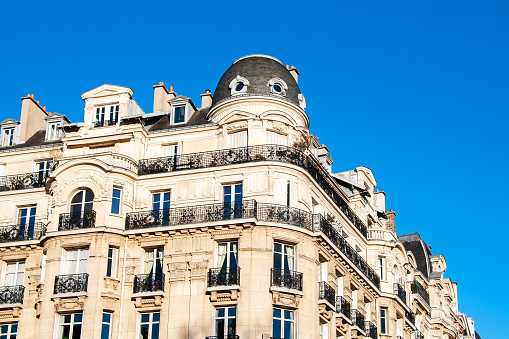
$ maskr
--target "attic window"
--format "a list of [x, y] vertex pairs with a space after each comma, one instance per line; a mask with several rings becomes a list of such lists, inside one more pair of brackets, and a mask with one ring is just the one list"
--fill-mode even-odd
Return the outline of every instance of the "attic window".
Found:
[[242, 77], [238, 74], [237, 77], [233, 79], [230, 83], [229, 87], [231, 91], [231, 95], [236, 95], [240, 94], [245, 93], [247, 92], [247, 88], [250, 84], [248, 80], [246, 78]]
[[60, 121], [56, 122], [52, 122], [47, 124], [46, 136], [46, 140], [49, 141], [56, 140], [60, 139], [61, 135], [61, 127], [62, 123], [63, 122]]
[[278, 78], [273, 78], [268, 82], [268, 86], [270, 86], [271, 95], [272, 94], [283, 96], [286, 96], [286, 91], [288, 90], [288, 86], [287, 85], [282, 79]]
[[10, 146], [14, 145], [15, 141], [14, 140], [15, 128], [4, 128], [2, 131], [2, 146]]
[[178, 106], [174, 107], [174, 124], [183, 123], [185, 122], [185, 117], [186, 107], [184, 106]]

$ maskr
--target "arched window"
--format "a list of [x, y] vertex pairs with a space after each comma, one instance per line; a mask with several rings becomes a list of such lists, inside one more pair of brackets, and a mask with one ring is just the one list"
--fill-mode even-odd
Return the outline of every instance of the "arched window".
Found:
[[237, 75], [237, 77], [233, 79], [230, 83], [229, 87], [231, 91], [231, 95], [235, 95], [242, 94], [247, 92], [247, 87], [251, 85], [250, 84], [248, 80], [244, 77]]
[[93, 211], [93, 206], [94, 194], [92, 190], [88, 189], [84, 189], [77, 192], [74, 196], [71, 201], [70, 207], [70, 211], [72, 214], [77, 213], [81, 214], [86, 211]]

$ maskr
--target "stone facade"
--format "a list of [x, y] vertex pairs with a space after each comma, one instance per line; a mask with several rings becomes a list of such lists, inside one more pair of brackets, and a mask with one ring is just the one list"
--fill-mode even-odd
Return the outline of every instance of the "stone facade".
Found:
[[146, 114], [134, 100], [131, 88], [104, 85], [83, 94], [85, 113], [83, 123], [72, 123], [63, 115], [48, 112], [30, 95], [23, 98], [21, 121], [9, 119], [0, 124], [3, 130], [0, 151], [0, 272], [0, 329], [17, 333], [17, 338], [205, 338], [211, 336], [249, 338], [461, 338], [465, 328], [472, 330], [474, 321], [458, 313], [456, 283], [442, 277], [447, 265], [442, 256], [432, 255], [427, 247], [420, 250], [416, 244], [426, 245], [418, 235], [396, 236], [395, 212], [385, 210], [385, 193], [375, 190], [376, 182], [370, 170], [362, 166], [345, 173], [331, 173], [332, 157], [310, 132], [304, 98], [297, 87], [298, 71], [270, 57], [254, 56], [239, 59], [221, 79], [216, 90], [222, 98], [216, 98], [208, 91], [202, 95], [202, 108], [160, 83], [154, 87], [154, 112]]

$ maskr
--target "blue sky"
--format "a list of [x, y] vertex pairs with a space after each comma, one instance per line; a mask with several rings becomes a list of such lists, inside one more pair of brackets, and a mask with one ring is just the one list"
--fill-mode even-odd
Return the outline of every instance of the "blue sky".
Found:
[[236, 58], [249, 54], [268, 54], [298, 68], [300, 89], [306, 97], [312, 130], [330, 150], [334, 160], [333, 171], [338, 172], [364, 165], [373, 170], [381, 189], [387, 193], [387, 208], [395, 209], [397, 232], [403, 234], [418, 231], [436, 254], [444, 254], [449, 267], [445, 275], [458, 282], [460, 310], [476, 319], [476, 327], [482, 338], [493, 338], [500, 334], [500, 327], [509, 317], [509, 312], [500, 296], [509, 274], [503, 264], [509, 235], [507, 217], [508, 196], [503, 185], [508, 173], [508, 138], [506, 130], [509, 110], [509, 47], [508, 1], [428, 1], [232, 2], [173, 2], [139, 1], [105, 2], [42, 1], [4, 2], [0, 14], [0, 79], [0, 121], [10, 117], [19, 119], [21, 97], [31, 92], [49, 111], [66, 114], [73, 122], [82, 121], [84, 104], [79, 95], [104, 83], [132, 87], [135, 98], [146, 112], [152, 111], [153, 85], [161, 81], [183, 95], [190, 96], [199, 106], [201, 93], [207, 88], [214, 89], [221, 75]]

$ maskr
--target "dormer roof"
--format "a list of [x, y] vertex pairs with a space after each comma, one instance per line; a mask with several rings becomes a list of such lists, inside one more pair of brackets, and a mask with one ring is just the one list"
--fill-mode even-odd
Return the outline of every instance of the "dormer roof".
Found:
[[126, 93], [132, 96], [133, 92], [132, 88], [122, 86], [112, 85], [105, 84], [86, 92], [81, 95], [82, 99], [85, 100], [91, 98], [103, 97], [120, 94], [124, 94]]

